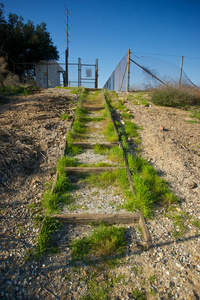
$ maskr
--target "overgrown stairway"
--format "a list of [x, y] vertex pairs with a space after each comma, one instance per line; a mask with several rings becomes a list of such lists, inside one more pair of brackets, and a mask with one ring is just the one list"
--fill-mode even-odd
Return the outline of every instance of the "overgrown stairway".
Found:
[[[144, 239], [148, 248], [151, 244], [149, 234], [143, 217], [141, 213], [127, 213], [123, 206], [125, 200], [118, 181], [118, 177], [127, 177], [129, 171], [121, 144], [119, 140], [119, 136], [108, 105], [105, 97], [103, 91], [85, 91], [80, 99], [71, 131], [68, 135], [65, 156], [61, 160], [61, 164], [70, 180], [73, 184], [73, 188], [67, 198], [70, 200], [61, 205], [62, 208], [59, 214], [51, 215], [55, 218], [64, 223], [73, 224], [85, 224], [103, 222], [110, 224], [130, 224], [139, 223], [142, 227]], [[131, 182], [128, 188], [131, 189]]]

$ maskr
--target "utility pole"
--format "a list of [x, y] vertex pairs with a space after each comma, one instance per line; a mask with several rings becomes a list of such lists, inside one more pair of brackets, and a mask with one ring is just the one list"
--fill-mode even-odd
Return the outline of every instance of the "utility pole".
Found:
[[67, 88], [68, 84], [68, 63], [69, 51], [69, 47], [68, 32], [68, 9], [66, 9], [66, 15], [67, 21], [66, 19], [67, 26], [66, 35], [67, 39], [67, 43], [66, 56], [66, 80], [65, 85]]

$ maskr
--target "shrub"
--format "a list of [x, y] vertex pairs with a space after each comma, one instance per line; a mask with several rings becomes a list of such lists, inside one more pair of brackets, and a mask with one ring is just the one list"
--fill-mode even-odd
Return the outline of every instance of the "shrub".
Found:
[[177, 107], [181, 107], [193, 105], [200, 105], [200, 93], [199, 89], [188, 87], [183, 87], [179, 89], [179, 88], [171, 86], [166, 86], [168, 87], [163, 87], [153, 90], [151, 98], [151, 101], [156, 105], [160, 106]]

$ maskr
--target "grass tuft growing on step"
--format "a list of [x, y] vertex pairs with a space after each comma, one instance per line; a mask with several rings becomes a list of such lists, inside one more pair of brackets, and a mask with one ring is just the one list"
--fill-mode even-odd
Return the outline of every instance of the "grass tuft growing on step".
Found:
[[124, 253], [127, 242], [125, 236], [125, 228], [120, 227], [108, 226], [104, 224], [100, 224], [93, 232], [88, 238], [84, 237], [80, 239], [75, 240], [72, 244], [72, 250], [71, 254], [73, 259], [77, 260], [81, 260], [85, 258], [89, 258], [93, 257], [94, 258], [105, 257], [113, 255], [120, 254]]

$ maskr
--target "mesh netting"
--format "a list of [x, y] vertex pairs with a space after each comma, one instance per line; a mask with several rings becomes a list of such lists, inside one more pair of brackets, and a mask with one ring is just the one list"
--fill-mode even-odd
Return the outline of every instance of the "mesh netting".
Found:
[[[169, 85], [179, 85], [180, 81], [180, 74], [181, 72], [180, 67], [173, 63], [159, 58], [155, 58], [148, 56], [143, 56], [139, 57], [132, 53], [131, 52], [130, 63], [130, 71], [129, 90], [142, 90], [157, 87], [164, 84]], [[105, 89], [119, 91], [126, 91], [127, 76], [128, 55], [125, 55], [117, 66], [104, 86]], [[189, 78], [184, 71], [182, 71], [181, 78], [181, 85], [196, 86]]]
[[[180, 67], [175, 64], [165, 60], [157, 58], [146, 56], [138, 57], [131, 52], [131, 58], [130, 71], [131, 77], [130, 84], [130, 90], [132, 89], [136, 90], [140, 89], [144, 89], [156, 87], [163, 83], [172, 85], [178, 85], [180, 78]], [[181, 84], [184, 85], [195, 85], [187, 76], [183, 70], [182, 73]]]
[[127, 70], [127, 63], [128, 55], [125, 55], [119, 63], [109, 78], [105, 84], [103, 88], [104, 88], [108, 90], [113, 90], [117, 92], [120, 91], [124, 91], [126, 90], [127, 76], [126, 72]]

